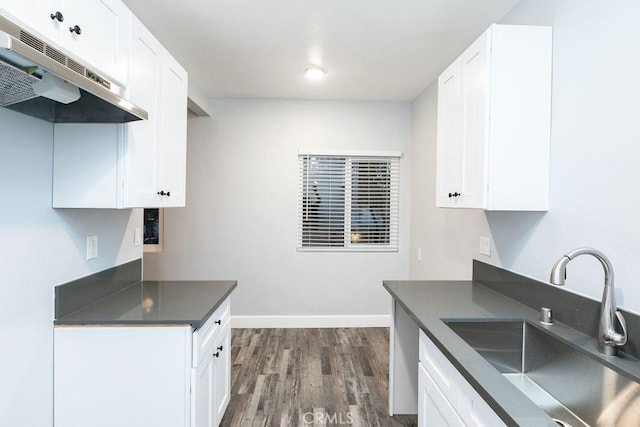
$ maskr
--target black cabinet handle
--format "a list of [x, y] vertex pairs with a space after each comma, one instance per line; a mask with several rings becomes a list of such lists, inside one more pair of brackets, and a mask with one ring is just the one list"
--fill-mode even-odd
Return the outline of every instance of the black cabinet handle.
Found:
[[58, 11], [57, 11], [54, 13], [50, 14], [50, 17], [53, 21], [54, 19], [57, 20], [58, 22], [62, 22], [64, 21], [64, 17], [62, 13]]
[[449, 198], [461, 196], [461, 193], [455, 192], [453, 193], [448, 193], [448, 196]]
[[77, 25], [76, 25], [72, 27], [69, 27], [69, 31], [72, 33], [76, 33], [78, 35], [82, 34], [81, 33], [81, 28]]
[[220, 357], [220, 353], [218, 352], [214, 353], [213, 352], [213, 357], [214, 355], [217, 359], [218, 358]]
[[221, 325], [221, 320], [217, 320], [213, 323], [220, 325]]
[[162, 190], [156, 193], [161, 196], [165, 196], [165, 195], [169, 197], [170, 196], [170, 192], [164, 192], [164, 190]]
[[217, 349], [218, 351], [222, 351], [223, 350], [223, 346], [218, 346]]

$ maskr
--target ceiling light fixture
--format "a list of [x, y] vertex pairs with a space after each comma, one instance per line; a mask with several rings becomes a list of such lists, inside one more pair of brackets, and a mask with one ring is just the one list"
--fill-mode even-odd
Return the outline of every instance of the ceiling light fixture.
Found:
[[326, 70], [319, 66], [315, 65], [311, 65], [304, 70], [304, 73], [306, 77], [312, 80], [318, 80], [323, 78], [326, 74]]

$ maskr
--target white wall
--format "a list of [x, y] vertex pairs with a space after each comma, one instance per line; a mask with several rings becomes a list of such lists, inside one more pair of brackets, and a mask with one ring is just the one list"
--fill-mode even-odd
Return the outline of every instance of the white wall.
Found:
[[[2, 185], [2, 201], [0, 205], [0, 333], [0, 426], [49, 427], [53, 422], [53, 286], [141, 257], [141, 249], [133, 247], [133, 229], [142, 223], [141, 210], [107, 211], [57, 210], [51, 209], [53, 128], [52, 124], [0, 108], [0, 181]], [[97, 234], [99, 238], [99, 259], [85, 262], [85, 239], [87, 234]]]
[[[362, 316], [367, 322], [381, 315], [385, 323], [390, 312], [390, 297], [382, 286], [382, 279], [408, 277], [408, 260], [410, 108], [409, 103], [387, 103], [263, 100], [228, 100], [215, 102], [212, 118], [190, 118], [188, 128], [187, 208], [165, 210], [165, 233], [164, 252], [160, 254], [145, 254], [145, 279], [238, 279], [238, 287], [233, 295], [232, 313], [236, 322], [239, 316], [259, 316], [252, 324], [271, 325], [279, 321], [275, 316]], [[296, 251], [297, 215], [298, 149], [400, 150], [405, 154], [401, 162], [401, 216], [400, 251], [396, 253], [306, 253]], [[309, 318], [297, 318], [287, 324], [299, 326], [311, 324]], [[336, 321], [341, 324], [355, 320], [342, 317]]]
[[[537, 24], [553, 26], [553, 70], [551, 168], [551, 210], [547, 213], [492, 212], [443, 210], [434, 208], [436, 127], [435, 122], [437, 91], [434, 84], [412, 103], [412, 232], [410, 274], [412, 278], [470, 278], [470, 257], [476, 257], [545, 281], [555, 260], [567, 251], [580, 246], [593, 246], [606, 253], [614, 264], [618, 304], [631, 311], [640, 312], [640, 287], [637, 283], [640, 272], [640, 222], [637, 217], [640, 206], [640, 198], [635, 188], [640, 178], [640, 134], [638, 101], [640, 97], [640, 57], [634, 54], [640, 35], [640, 2], [633, 0], [611, 2], [576, 0], [523, 0], [500, 22], [511, 24]], [[603, 278], [601, 266], [594, 259], [582, 257], [570, 263], [566, 289], [597, 299], [601, 299]], [[479, 236], [491, 236], [493, 257], [479, 256]], [[418, 247], [429, 253], [421, 263], [415, 259]]]

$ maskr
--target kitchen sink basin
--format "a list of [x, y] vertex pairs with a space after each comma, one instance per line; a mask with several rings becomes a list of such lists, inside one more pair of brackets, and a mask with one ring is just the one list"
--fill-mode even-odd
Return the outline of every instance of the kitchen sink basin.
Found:
[[571, 345], [542, 328], [527, 321], [485, 321], [446, 321], [447, 325], [561, 426], [640, 426], [640, 383], [604, 365], [585, 351]]

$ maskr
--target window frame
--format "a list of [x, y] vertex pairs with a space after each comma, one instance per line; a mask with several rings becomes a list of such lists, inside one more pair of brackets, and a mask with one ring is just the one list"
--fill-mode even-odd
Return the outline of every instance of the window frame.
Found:
[[[298, 181], [297, 186], [298, 196], [297, 225], [297, 252], [399, 252], [400, 216], [399, 212], [400, 202], [400, 161], [402, 157], [402, 153], [398, 151], [354, 151], [332, 150], [298, 150]], [[344, 221], [344, 237], [342, 246], [303, 246], [303, 226], [305, 174], [303, 170], [303, 157], [336, 157], [345, 159], [344, 185], [345, 193]], [[352, 162], [361, 160], [386, 160], [390, 162], [389, 229], [389, 242], [385, 244], [355, 243], [351, 242], [352, 224], [352, 199], [353, 195], [351, 191]]]

